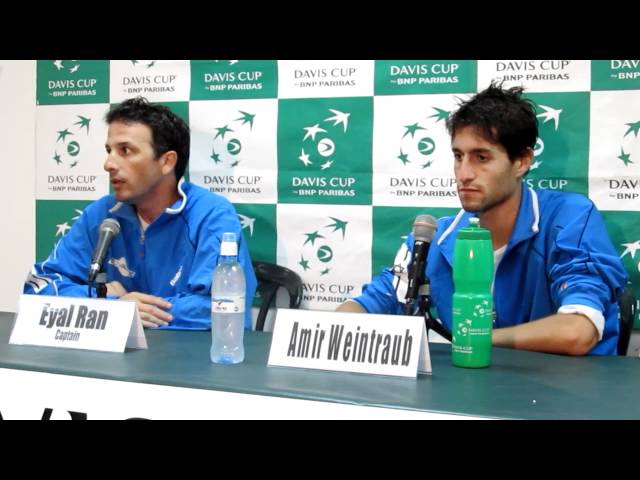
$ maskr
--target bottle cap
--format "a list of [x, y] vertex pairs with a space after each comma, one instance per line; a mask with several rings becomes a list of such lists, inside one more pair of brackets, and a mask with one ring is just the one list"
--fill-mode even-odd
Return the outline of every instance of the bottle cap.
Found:
[[480, 221], [478, 217], [471, 217], [469, 220], [469, 226], [462, 228], [458, 231], [457, 238], [463, 239], [480, 240], [491, 240], [491, 232], [483, 227], [481, 227], [479, 223]]
[[468, 225], [458, 231], [454, 248], [453, 263], [453, 275], [456, 292], [476, 290], [480, 288], [483, 293], [490, 293], [494, 270], [493, 249], [490, 230], [480, 226], [478, 217], [471, 217]]
[[238, 247], [236, 242], [235, 233], [231, 232], [223, 233], [221, 245], [220, 250], [220, 256], [237, 256], [238, 252]]

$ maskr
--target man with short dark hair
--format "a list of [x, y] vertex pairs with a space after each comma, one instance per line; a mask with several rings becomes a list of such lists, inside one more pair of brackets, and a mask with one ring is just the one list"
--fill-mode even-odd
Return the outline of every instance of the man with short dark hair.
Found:
[[245, 328], [251, 328], [251, 307], [257, 283], [248, 250], [235, 209], [227, 199], [184, 181], [183, 176], [188, 162], [190, 149], [190, 133], [186, 123], [165, 106], [149, 103], [146, 99], [139, 97], [122, 102], [107, 113], [108, 132], [104, 168], [109, 174], [113, 192], [87, 206], [68, 234], [57, 243], [47, 259], [35, 265], [25, 284], [24, 293], [87, 297], [87, 272], [98, 239], [100, 223], [106, 218], [114, 218], [120, 223], [120, 234], [111, 242], [105, 262], [108, 297], [136, 301], [143, 325], [149, 327], [198, 330], [210, 328], [211, 288], [212, 274], [218, 260], [222, 233], [233, 232], [239, 241], [238, 258], [246, 277]]
[[[457, 230], [468, 225], [471, 217], [479, 217], [481, 226], [491, 230], [494, 252], [494, 274], [493, 293], [495, 306], [493, 344], [497, 346], [573, 355], [596, 354], [615, 354], [619, 331], [617, 297], [626, 283], [627, 275], [609, 238], [599, 212], [590, 200], [578, 194], [528, 188], [522, 180], [531, 166], [538, 130], [535, 109], [531, 101], [523, 98], [521, 87], [506, 89], [493, 84], [466, 102], [446, 121], [451, 138], [458, 194], [463, 208], [456, 216], [443, 218], [438, 221], [436, 234], [429, 251], [426, 274], [431, 284], [432, 299], [441, 322], [450, 332], [452, 319], [452, 299], [454, 288], [452, 273], [453, 254]], [[396, 257], [396, 269], [386, 269], [369, 284], [364, 286], [362, 295], [342, 304], [337, 310], [402, 314], [407, 280], [407, 267], [414, 241], [410, 234]]]

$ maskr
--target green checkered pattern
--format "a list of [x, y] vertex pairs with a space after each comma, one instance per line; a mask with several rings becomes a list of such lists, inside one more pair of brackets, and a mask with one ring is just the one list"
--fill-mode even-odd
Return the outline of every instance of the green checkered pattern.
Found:
[[601, 210], [614, 243], [640, 297], [640, 60], [626, 60], [366, 61], [281, 61], [257, 60], [166, 61], [156, 60], [104, 61], [52, 60], [37, 62], [37, 259], [45, 258], [56, 240], [66, 233], [87, 203], [109, 193], [108, 175], [102, 170], [106, 129], [103, 118], [110, 105], [138, 95], [167, 105], [188, 122], [192, 133], [190, 162], [186, 177], [193, 182], [230, 199], [236, 207], [253, 259], [279, 263], [299, 273], [305, 282], [302, 308], [331, 310], [347, 298], [360, 293], [360, 287], [391, 262], [417, 214], [449, 215], [459, 209], [445, 119], [458, 103], [498, 79], [507, 86], [523, 85], [536, 106], [540, 127], [534, 163], [526, 181], [531, 187], [579, 192], [590, 197]]

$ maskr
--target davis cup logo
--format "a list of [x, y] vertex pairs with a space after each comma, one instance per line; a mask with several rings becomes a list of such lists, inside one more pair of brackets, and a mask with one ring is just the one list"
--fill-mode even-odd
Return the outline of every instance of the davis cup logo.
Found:
[[55, 60], [53, 63], [54, 67], [59, 71], [63, 71], [72, 74], [76, 73], [80, 67], [80, 63], [76, 60]]
[[[543, 112], [535, 116], [542, 119], [544, 124], [551, 121], [554, 121], [554, 130], [558, 131], [560, 116], [563, 110], [561, 109], [555, 109], [549, 106], [543, 105], [539, 105], [537, 106], [543, 110]], [[541, 167], [543, 161], [538, 159], [544, 151], [544, 143], [542, 138], [538, 137], [533, 152], [535, 161], [532, 164], [529, 171], [535, 170]]]
[[348, 124], [350, 113], [341, 111], [334, 109], [328, 109], [332, 115], [314, 124], [303, 128], [305, 132], [302, 140], [302, 144], [300, 154], [298, 158], [306, 168], [320, 168], [320, 170], [326, 170], [330, 168], [334, 162], [332, 158], [337, 148], [336, 144], [331, 134], [338, 128], [342, 127], [342, 133], [346, 133], [348, 129]]
[[442, 120], [446, 120], [451, 112], [436, 107], [432, 107], [436, 114], [426, 117], [428, 119], [435, 118], [435, 121], [419, 121], [408, 125], [404, 125], [404, 131], [400, 141], [400, 149], [399, 154], [396, 158], [400, 160], [404, 166], [411, 164], [421, 169], [425, 169], [431, 166], [434, 162], [432, 155], [436, 149], [436, 144], [433, 138], [428, 133], [428, 123], [434, 124]]
[[455, 335], [461, 337], [466, 337], [469, 333], [469, 331], [471, 327], [472, 321], [468, 319], [466, 319], [463, 321], [457, 322], [456, 327]]
[[252, 130], [256, 114], [239, 110], [238, 113], [240, 116], [222, 126], [215, 128], [216, 133], [213, 139], [212, 151], [210, 158], [215, 165], [226, 165], [230, 167], [236, 167], [242, 160], [238, 157], [242, 150], [242, 143], [238, 136], [245, 135]]
[[[77, 114], [78, 121], [71, 126], [58, 131], [55, 149], [52, 158], [57, 165], [65, 165], [72, 169], [79, 164], [79, 155], [81, 151], [81, 146], [80, 142], [88, 137], [91, 119]], [[82, 133], [82, 128], [86, 129], [84, 136]]]
[[253, 231], [256, 218], [252, 218], [245, 215], [239, 214], [238, 213], [238, 217], [241, 225], [241, 230], [248, 229], [250, 233], [250, 237], [254, 236], [253, 235]]
[[487, 313], [491, 311], [489, 307], [489, 303], [487, 300], [483, 300], [480, 304], [476, 304], [473, 310], [473, 317], [480, 318], [484, 317]]
[[70, 220], [60, 224], [56, 224], [56, 229], [55, 237], [64, 236], [71, 228], [71, 224], [75, 222], [82, 214], [83, 210], [78, 209], [74, 209], [75, 215]]
[[132, 65], [136, 68], [140, 68], [140, 67], [148, 69], [154, 67], [156, 63], [156, 60], [131, 60]]
[[346, 232], [346, 227], [349, 222], [341, 220], [335, 217], [327, 217], [334, 223], [329, 223], [314, 231], [304, 233], [305, 239], [302, 246], [301, 258], [298, 264], [306, 271], [312, 270], [318, 273], [322, 276], [327, 275], [331, 271], [334, 258], [334, 249], [331, 245], [340, 238], [340, 234], [335, 232], [342, 232], [342, 240], [344, 240]]
[[[472, 317], [477, 318], [481, 318], [491, 312], [488, 300], [484, 300], [480, 303], [475, 305], [472, 312]], [[456, 327], [455, 335], [457, 336], [464, 337], [468, 335], [472, 324], [472, 320], [468, 319], [462, 320], [464, 321], [457, 322]]]
[[[623, 243], [622, 245], [625, 249], [619, 258], [623, 259], [626, 255], [630, 255], [631, 259], [635, 265], [636, 258], [635, 258], [637, 250], [640, 250], [640, 240], [636, 240], [635, 242], [629, 243]], [[640, 262], [638, 262], [637, 267], [638, 272], [640, 272]]]
[[[640, 143], [638, 140], [638, 133], [640, 130], [640, 119], [638, 121], [624, 124], [627, 128], [622, 140], [620, 148], [620, 154], [616, 157], [627, 167], [634, 162], [635, 164], [640, 156]], [[636, 161], [635, 163], [632, 159], [633, 157]]]

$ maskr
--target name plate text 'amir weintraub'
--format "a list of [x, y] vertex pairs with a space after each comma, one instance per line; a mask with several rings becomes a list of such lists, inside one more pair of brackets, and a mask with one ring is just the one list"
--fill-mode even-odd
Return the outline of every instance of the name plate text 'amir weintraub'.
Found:
[[406, 316], [361, 314], [338, 312], [328, 312], [288, 309], [278, 309], [269, 356], [267, 365], [409, 377], [416, 377], [418, 371], [431, 374], [431, 365], [425, 327], [423, 318]]
[[147, 344], [135, 302], [89, 298], [35, 295], [20, 295], [19, 308], [9, 342], [11, 344], [44, 346], [116, 352], [124, 352], [125, 348], [147, 349]]

